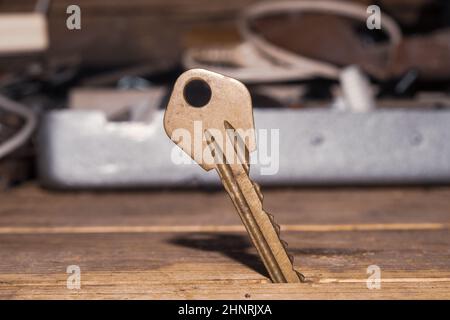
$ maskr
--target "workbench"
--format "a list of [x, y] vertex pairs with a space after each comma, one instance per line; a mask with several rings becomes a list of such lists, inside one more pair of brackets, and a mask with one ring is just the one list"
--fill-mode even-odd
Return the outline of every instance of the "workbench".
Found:
[[[0, 193], [0, 299], [443, 299], [450, 299], [450, 187], [415, 188], [271, 189], [263, 188], [265, 209], [275, 215], [276, 220], [282, 227], [282, 238], [288, 242], [296, 268], [306, 276], [306, 282], [299, 284], [272, 284], [247, 236], [230, 200], [224, 191], [173, 190], [157, 191], [59, 192], [44, 190], [32, 183]], [[81, 271], [81, 288], [69, 290], [66, 285], [69, 265], [78, 265]], [[367, 267], [377, 265], [381, 271], [381, 288], [369, 290], [367, 286]]]

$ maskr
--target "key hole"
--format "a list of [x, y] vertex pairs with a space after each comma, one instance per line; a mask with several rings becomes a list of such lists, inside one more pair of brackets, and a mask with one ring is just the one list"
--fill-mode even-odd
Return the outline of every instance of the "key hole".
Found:
[[211, 98], [212, 91], [210, 87], [204, 80], [196, 79], [188, 82], [184, 88], [183, 94], [185, 99], [190, 106], [198, 108], [203, 107], [208, 104]]

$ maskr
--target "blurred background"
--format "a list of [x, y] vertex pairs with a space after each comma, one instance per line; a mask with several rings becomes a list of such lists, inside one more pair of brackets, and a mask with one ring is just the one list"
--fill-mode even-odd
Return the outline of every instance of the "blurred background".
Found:
[[37, 181], [43, 186], [58, 189], [160, 187], [180, 187], [218, 184], [196, 166], [177, 168], [170, 160], [171, 143], [162, 130], [162, 115], [174, 81], [186, 69], [200, 67], [226, 74], [245, 83], [252, 94], [257, 128], [282, 128], [280, 147], [280, 172], [276, 176], [255, 178], [266, 185], [421, 184], [450, 182], [449, 116], [450, 92], [450, 2], [445, 0], [268, 1], [148, 0], [90, 0], [70, 1], [0, 0], [0, 189], [6, 190], [30, 181]]

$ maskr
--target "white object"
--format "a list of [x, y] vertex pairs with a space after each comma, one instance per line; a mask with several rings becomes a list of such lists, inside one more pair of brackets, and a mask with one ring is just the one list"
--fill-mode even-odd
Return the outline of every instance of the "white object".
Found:
[[12, 54], [43, 51], [47, 49], [49, 42], [47, 28], [47, 22], [45, 16], [40, 13], [25, 13], [23, 14], [0, 14], [0, 55]]

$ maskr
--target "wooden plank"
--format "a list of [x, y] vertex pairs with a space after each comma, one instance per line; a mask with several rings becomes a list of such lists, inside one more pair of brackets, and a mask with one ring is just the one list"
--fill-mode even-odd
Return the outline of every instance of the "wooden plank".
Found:
[[[161, 298], [244, 298], [247, 294], [254, 298], [334, 298], [338, 296], [348, 298], [375, 297], [412, 298], [450, 298], [450, 272], [448, 268], [449, 240], [444, 232], [415, 231], [406, 233], [388, 232], [303, 233], [288, 232], [283, 235], [290, 244], [290, 251], [295, 255], [296, 267], [306, 275], [308, 282], [297, 286], [282, 286], [270, 284], [261, 264], [244, 233], [206, 234], [118, 234], [76, 235], [0, 235], [0, 298], [67, 298], [75, 295], [65, 286], [67, 276], [65, 270], [68, 265], [79, 265], [82, 271], [82, 289], [75, 296], [82, 298], [134, 298], [138, 297]], [[379, 265], [382, 271], [382, 290], [368, 290], [366, 286], [366, 268], [373, 264]], [[432, 243], [439, 238], [440, 243]]]
[[[145, 226], [110, 226], [105, 225], [101, 226], [63, 226], [41, 227], [0, 227], [0, 234], [82, 234], [115, 233], [174, 233], [197, 232], [208, 232], [212, 233], [229, 232], [244, 232], [246, 228], [242, 225], [173, 225], [159, 226], [155, 225]], [[281, 231], [320, 232], [364, 231], [401, 231], [424, 230], [450, 230], [450, 223], [385, 223], [383, 224], [351, 224], [329, 225], [281, 225]]]
[[[244, 232], [224, 232], [222, 233], [163, 233], [127, 234], [22, 234], [0, 235], [0, 273], [36, 273], [59, 272], [71, 264], [78, 264], [87, 271], [110, 271], [155, 269], [182, 262], [211, 264], [218, 263], [234, 263], [245, 268], [259, 280], [264, 269]], [[386, 272], [404, 272], [407, 278], [421, 274], [423, 278], [431, 277], [432, 271], [448, 272], [450, 239], [448, 230], [443, 231], [412, 231], [404, 232], [386, 231], [309, 233], [295, 232], [284, 232], [283, 237], [289, 244], [290, 251], [296, 259], [296, 266], [312, 279], [326, 273], [328, 277], [347, 278], [357, 270], [362, 270], [361, 277], [365, 277], [365, 269], [372, 264], [377, 264]]]
[[[0, 295], [2, 299], [133, 299], [273, 299], [398, 299], [449, 299], [450, 282], [405, 282], [400, 287], [398, 283], [382, 282], [381, 290], [368, 290], [364, 281], [358, 283], [290, 284], [276, 284], [233, 280], [225, 282], [218, 281], [200, 282], [153, 283], [146, 281], [150, 274], [143, 272], [122, 274], [118, 273], [89, 273], [83, 274], [84, 280], [81, 290], [69, 290], [65, 288], [66, 275], [62, 274], [45, 276], [39, 275], [12, 275], [11, 279], [2, 279], [3, 284]], [[191, 270], [192, 266], [183, 265], [184, 270]]]
[[[265, 204], [283, 226], [282, 238], [289, 243], [289, 251], [294, 255], [296, 268], [306, 275], [308, 282], [299, 285], [271, 284], [232, 207], [224, 192], [174, 191], [103, 192], [49, 192], [31, 185], [0, 194], [0, 298], [68, 298], [124, 299], [139, 298], [166, 299], [170, 298], [305, 299], [361, 298], [378, 299], [427, 299], [450, 298], [450, 258], [449, 205], [450, 187], [434, 188], [306, 189], [265, 190]], [[66, 288], [66, 266], [80, 265], [82, 289], [73, 291]], [[369, 290], [366, 286], [368, 265], [378, 265], [381, 269], [381, 290]]]
[[47, 23], [44, 15], [36, 13], [22, 14], [16, 13], [18, 14], [0, 14], [0, 55], [23, 53], [36, 52], [46, 50], [48, 46]]
[[[201, 192], [190, 190], [176, 190], [168, 191], [162, 190], [118, 192], [52, 192], [41, 189], [32, 184], [0, 194], [0, 227], [93, 226], [120, 226], [215, 225], [240, 225], [240, 221], [226, 193], [221, 189]], [[404, 223], [448, 223], [450, 215], [450, 187], [438, 187], [434, 188], [380, 188], [358, 189], [347, 188], [341, 189], [273, 189], [263, 188], [265, 209], [275, 215], [277, 222], [283, 225], [326, 225]]]

